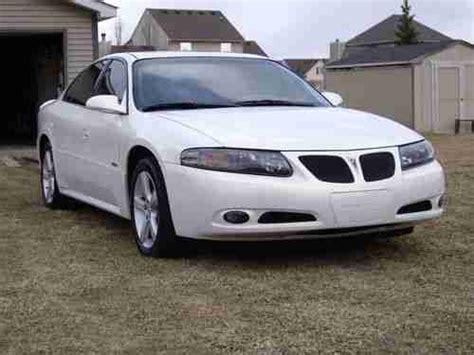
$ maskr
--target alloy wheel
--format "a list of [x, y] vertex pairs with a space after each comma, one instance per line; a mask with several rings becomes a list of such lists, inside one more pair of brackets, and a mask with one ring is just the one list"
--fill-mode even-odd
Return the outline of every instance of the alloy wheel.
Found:
[[140, 172], [135, 181], [133, 196], [134, 222], [138, 238], [140, 243], [143, 247], [148, 249], [152, 247], [158, 237], [159, 223], [158, 192], [157, 194], [156, 185], [151, 175], [146, 171]]
[[42, 163], [42, 186], [43, 194], [44, 198], [47, 203], [52, 203], [54, 198], [55, 188], [56, 184], [54, 166], [52, 155], [50, 150], [47, 150], [44, 155]]

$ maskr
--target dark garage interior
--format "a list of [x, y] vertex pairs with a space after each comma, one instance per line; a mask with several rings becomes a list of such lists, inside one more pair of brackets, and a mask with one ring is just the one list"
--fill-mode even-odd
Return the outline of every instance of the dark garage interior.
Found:
[[37, 114], [39, 106], [45, 101], [56, 98], [64, 86], [63, 34], [40, 34], [0, 33], [0, 44], [3, 54], [0, 58], [0, 82], [2, 102], [2, 108], [0, 136], [0, 145], [34, 144], [37, 131]]

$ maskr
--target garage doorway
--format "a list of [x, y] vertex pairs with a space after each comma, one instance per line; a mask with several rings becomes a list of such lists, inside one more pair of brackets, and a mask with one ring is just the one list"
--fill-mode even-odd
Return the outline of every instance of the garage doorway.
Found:
[[17, 145], [34, 144], [37, 132], [37, 114], [39, 106], [45, 101], [56, 98], [64, 86], [64, 64], [63, 37], [62, 33], [48, 34], [0, 33], [0, 46], [4, 55], [0, 56], [0, 92], [2, 99], [2, 114], [0, 120], [0, 145]]

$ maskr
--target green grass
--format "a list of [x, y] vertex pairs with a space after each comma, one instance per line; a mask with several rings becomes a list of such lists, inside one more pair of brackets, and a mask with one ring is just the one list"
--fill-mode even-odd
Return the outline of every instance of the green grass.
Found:
[[340, 240], [290, 243], [236, 244], [192, 243], [196, 251], [186, 258], [175, 260], [144, 259], [137, 252], [128, 222], [88, 207], [65, 211], [49, 211], [41, 205], [38, 186], [38, 171], [32, 164], [17, 168], [0, 167], [0, 353], [64, 352], [187, 353], [226, 353], [293, 354], [322, 352], [357, 353], [474, 353], [474, 138], [458, 137], [469, 156], [460, 162], [458, 150], [452, 153], [452, 138], [433, 137], [443, 161], [449, 167], [448, 174], [450, 206], [445, 218], [422, 226], [411, 236], [387, 240]]

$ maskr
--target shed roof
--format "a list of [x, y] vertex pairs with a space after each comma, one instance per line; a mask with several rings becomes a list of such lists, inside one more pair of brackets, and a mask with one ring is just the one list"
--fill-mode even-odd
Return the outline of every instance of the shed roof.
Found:
[[[402, 16], [400, 15], [392, 15], [384, 20], [358, 35], [347, 42], [346, 46], [354, 46], [373, 45], [387, 43], [394, 43], [397, 41], [396, 34], [399, 23]], [[453, 40], [451, 38], [417, 21], [413, 21], [418, 35], [418, 40], [421, 42], [436, 42]]]
[[245, 41], [243, 37], [221, 11], [201, 10], [187, 10], [165, 9], [146, 9], [165, 32], [171, 40], [178, 41], [191, 41], [234, 42], [240, 42]]
[[461, 41], [445, 41], [434, 43], [421, 43], [409, 45], [355, 47], [348, 47], [342, 59], [330, 62], [327, 66], [328, 69], [334, 69], [338, 68], [364, 66], [388, 65], [407, 64], [431, 54], [436, 53], [456, 43], [466, 43]]

